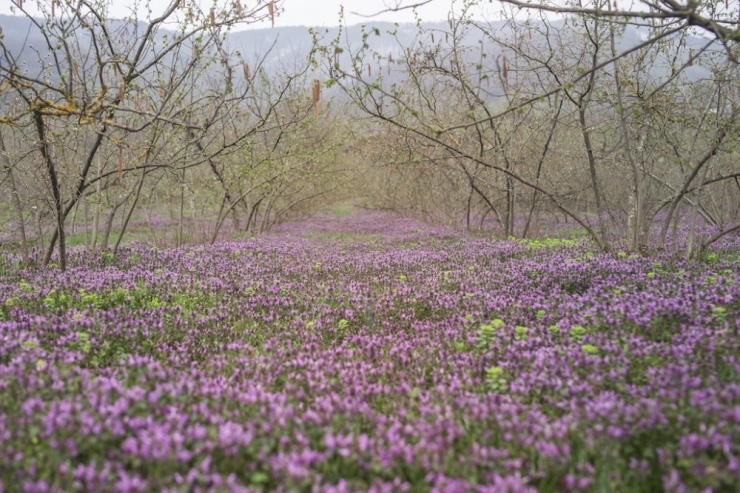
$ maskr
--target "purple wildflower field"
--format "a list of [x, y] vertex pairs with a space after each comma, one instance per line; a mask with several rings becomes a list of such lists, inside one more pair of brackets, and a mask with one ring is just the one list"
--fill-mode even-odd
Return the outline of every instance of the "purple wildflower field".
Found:
[[8, 263], [0, 282], [0, 491], [225, 491], [650, 492], [740, 492], [740, 281], [737, 239], [726, 239], [707, 262], [691, 263], [669, 257], [598, 253], [584, 240], [496, 241], [380, 214], [320, 216], [247, 241], [162, 250], [143, 244], [129, 245], [118, 260], [72, 251], [69, 270], [21, 270]]

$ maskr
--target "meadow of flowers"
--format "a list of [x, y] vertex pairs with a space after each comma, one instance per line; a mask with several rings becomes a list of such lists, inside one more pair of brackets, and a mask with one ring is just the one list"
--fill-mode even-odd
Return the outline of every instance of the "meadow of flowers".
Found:
[[737, 245], [728, 240], [703, 262], [596, 252], [584, 240], [496, 241], [375, 214], [319, 217], [253, 240], [165, 250], [141, 244], [124, 249], [119, 259], [73, 251], [66, 275], [56, 269], [20, 270], [8, 255], [0, 271], [0, 491], [228, 491], [651, 492], [740, 492], [740, 280]]

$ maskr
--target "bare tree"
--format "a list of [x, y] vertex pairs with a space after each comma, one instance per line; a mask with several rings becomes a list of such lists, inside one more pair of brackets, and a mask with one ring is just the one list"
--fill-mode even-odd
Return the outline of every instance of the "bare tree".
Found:
[[[88, 188], [95, 183], [139, 168], [138, 157], [132, 163], [124, 162], [123, 155], [134, 135], [151, 132], [177, 132], [189, 139], [171, 153], [182, 157], [184, 166], [195, 166], [233, 148], [260, 124], [244, 129], [212, 146], [205, 154], [198, 149], [198, 157], [188, 156], [188, 149], [196, 146], [208, 132], [216, 133], [228, 122], [234, 110], [246, 101], [253, 88], [251, 80], [238, 79], [244, 62], [224, 48], [224, 40], [230, 28], [241, 23], [256, 22], [274, 14], [276, 7], [273, 2], [248, 8], [236, 2], [224, 10], [204, 12], [195, 2], [173, 1], [157, 16], [140, 23], [135, 15], [123, 21], [107, 19], [104, 1], [61, 2], [42, 7], [42, 19], [35, 18], [18, 3], [15, 8], [31, 21], [34, 34], [43, 40], [43, 46], [29, 47], [16, 54], [0, 38], [0, 82], [6, 98], [14, 97], [21, 103], [20, 111], [0, 118], [1, 125], [28, 126], [34, 129], [35, 152], [40, 156], [57, 226], [42, 262], [49, 263], [54, 247], [58, 243], [59, 266], [66, 269], [65, 220]], [[65, 160], [55, 152], [55, 144], [68, 132], [80, 132], [84, 135], [75, 151], [76, 160]], [[105, 152], [119, 152], [116, 172], [104, 171], [95, 178], [92, 172], [98, 154]], [[198, 84], [208, 71], [221, 78], [218, 84], [200, 88]], [[172, 166], [168, 163], [148, 163], [147, 167]], [[175, 20], [176, 32], [164, 32]], [[33, 69], [25, 60], [34, 61]]]
[[[616, 240], [632, 251], [643, 251], [649, 247], [651, 225], [661, 223], [661, 245], [682, 201], [687, 204], [692, 216], [729, 233], [736, 227], [724, 220], [738, 200], [726, 194], [722, 205], [703, 189], [708, 185], [733, 193], [727, 185], [735, 176], [726, 163], [738, 124], [731, 73], [735, 67], [736, 36], [723, 28], [737, 25], [737, 10], [722, 4], [682, 7], [669, 3], [644, 3], [654, 9], [645, 15], [617, 10], [609, 1], [577, 1], [533, 4], [503, 1], [505, 21], [484, 22], [474, 13], [480, 2], [468, 1], [449, 20], [449, 30], [418, 25], [418, 34], [411, 47], [403, 46], [387, 55], [371, 48], [374, 37], [394, 38], [396, 34], [368, 26], [361, 47], [344, 43], [341, 35], [323, 49], [326, 72], [355, 103], [381, 126], [393, 125], [404, 138], [405, 149], [395, 151], [424, 162], [427, 183], [437, 172], [436, 188], [443, 190], [445, 180], [460, 193], [444, 192], [448, 202], [465, 206], [466, 224], [470, 226], [475, 193], [502, 222], [504, 236], [515, 234], [515, 217], [528, 209], [522, 233], [527, 234], [535, 206], [546, 204], [570, 217], [605, 251]], [[413, 181], [413, 168], [406, 166], [404, 180]], [[721, 236], [704, 237], [701, 250]], [[681, 176], [671, 163], [677, 160], [684, 164]], [[451, 169], [457, 169], [465, 180], [452, 179]], [[692, 255], [694, 225], [686, 254]], [[411, 7], [400, 2], [389, 11]], [[561, 18], [547, 17], [544, 12], [561, 13]], [[700, 88], [714, 88], [700, 98]], [[705, 37], [691, 36], [698, 27]], [[640, 37], [624, 43], [624, 36]], [[340, 63], [335, 54], [347, 54]]]

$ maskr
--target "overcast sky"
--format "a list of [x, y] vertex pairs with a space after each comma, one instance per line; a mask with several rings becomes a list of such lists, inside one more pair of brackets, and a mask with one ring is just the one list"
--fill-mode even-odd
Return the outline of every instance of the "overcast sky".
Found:
[[[338, 17], [340, 6], [344, 6], [346, 21], [349, 25], [363, 22], [367, 20], [360, 16], [351, 14], [355, 12], [366, 15], [371, 15], [396, 5], [398, 1], [403, 5], [419, 4], [421, 0], [284, 0], [283, 9], [276, 21], [276, 26], [334, 26], [338, 24]], [[447, 19], [450, 10], [453, 4], [453, 0], [435, 0], [419, 8], [418, 13], [424, 21], [438, 21]], [[414, 22], [415, 18], [411, 10], [406, 10], [401, 12], [387, 13], [372, 17], [376, 20], [382, 20], [398, 22]], [[113, 17], [123, 17], [129, 15], [130, 9], [134, 4], [134, 0], [118, 0], [111, 2], [110, 12]], [[155, 15], [167, 5], [167, 0], [151, 0], [152, 10]], [[11, 0], [0, 0], [0, 14], [11, 14]], [[35, 12], [34, 4], [37, 0], [24, 0], [26, 6], [31, 12]], [[492, 15], [498, 5], [483, 3], [489, 8]], [[255, 0], [246, 0], [245, 5], [254, 6]], [[206, 6], [212, 3], [207, 0], [201, 0], [201, 5]], [[266, 23], [254, 25], [253, 27], [270, 27]], [[52, 0], [38, 0], [46, 4]], [[462, 2], [458, 0], [455, 5], [459, 6]], [[219, 5], [225, 0], [218, 0]], [[145, 9], [138, 9], [143, 13]]]

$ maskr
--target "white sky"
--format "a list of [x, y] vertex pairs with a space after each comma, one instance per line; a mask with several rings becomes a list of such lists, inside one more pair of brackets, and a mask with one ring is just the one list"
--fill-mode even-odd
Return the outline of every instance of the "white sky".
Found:
[[[344, 6], [345, 18], [348, 25], [366, 22], [369, 20], [351, 13], [356, 12], [367, 15], [371, 15], [398, 4], [407, 5], [418, 3], [422, 0], [284, 0], [283, 9], [276, 21], [276, 26], [334, 26], [338, 24], [340, 7]], [[458, 11], [462, 1], [434, 0], [428, 4], [418, 8], [419, 14], [423, 21], [438, 21], [445, 20], [454, 3]], [[134, 4], [134, 0], [115, 0], [110, 2], [110, 13], [112, 17], [120, 18], [128, 15]], [[415, 18], [411, 9], [398, 12], [387, 13], [373, 17], [373, 19], [396, 22], [414, 22]], [[167, 0], [151, 0], [152, 14], [157, 15], [168, 4]], [[0, 14], [11, 14], [11, 0], [0, 0]], [[39, 1], [46, 4], [52, 0], [25, 0], [25, 6], [31, 13], [36, 12], [35, 4]], [[204, 7], [212, 5], [212, 0], [200, 0], [200, 4]], [[140, 2], [140, 18], [145, 19], [143, 2]], [[268, 23], [259, 23], [251, 27], [260, 28], [270, 27]], [[254, 6], [256, 0], [245, 0], [244, 4], [248, 7]], [[495, 3], [490, 7], [492, 12], [499, 7]], [[217, 4], [222, 4], [224, 0], [218, 0]]]
[[[396, 4], [396, 0], [285, 0], [285, 8], [280, 19], [280, 25], [300, 25], [333, 26], [338, 24], [338, 14], [341, 6], [344, 6], [345, 17], [348, 24], [355, 24], [367, 21], [367, 19], [359, 16], [353, 15], [352, 12], [368, 15], [374, 14]], [[421, 7], [417, 10], [424, 21], [437, 21], [446, 19], [452, 3], [450, 0], [433, 0], [430, 4]], [[410, 10], [388, 13], [375, 17], [376, 20], [382, 20], [398, 22], [414, 22], [414, 16]], [[418, 3], [418, 0], [406, 0], [404, 4]]]

